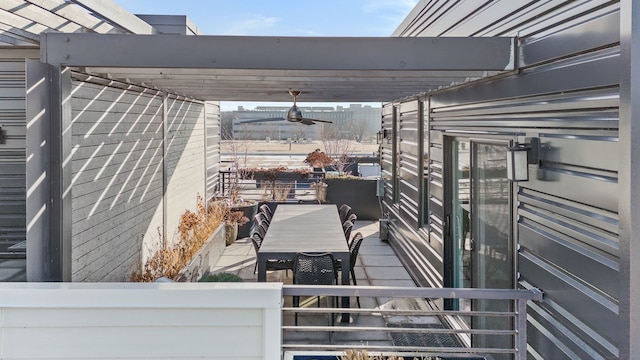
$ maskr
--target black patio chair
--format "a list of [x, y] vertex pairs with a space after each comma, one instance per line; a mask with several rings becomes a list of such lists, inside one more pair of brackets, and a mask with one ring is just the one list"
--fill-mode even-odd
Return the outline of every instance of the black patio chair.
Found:
[[352, 212], [352, 208], [348, 205], [347, 204], [342, 204], [339, 208], [338, 212], [339, 210], [340, 221], [342, 222], [346, 221], [348, 217]]
[[251, 234], [256, 233], [260, 234], [260, 236], [263, 240], [265, 236], [268, 226], [266, 223], [262, 222], [262, 223], [258, 221], [254, 221]]
[[[357, 232], [354, 236], [349, 245], [350, 261], [350, 269], [351, 279], [354, 285], [357, 285], [357, 280], [354, 269], [360, 247], [363, 240], [363, 236], [361, 232]], [[340, 272], [342, 269], [342, 265], [340, 260], [336, 260], [336, 271]], [[359, 296], [356, 297], [358, 307], [361, 307], [360, 304]]]
[[267, 204], [264, 204], [259, 207], [259, 211], [264, 214], [270, 222], [273, 216], [273, 213], [270, 208]]
[[[266, 265], [266, 270], [285, 270], [288, 277], [288, 270], [293, 270], [293, 266], [294, 262], [290, 260], [280, 260], [274, 259], [272, 260], [267, 260]], [[263, 237], [257, 232], [253, 232], [250, 237], [256, 254], [256, 261], [254, 267], [254, 275], [257, 270], [257, 260], [258, 252], [262, 243]]]
[[353, 224], [351, 221], [347, 220], [345, 221], [344, 221], [342, 225], [344, 234], [345, 236], [345, 240], [348, 244], [350, 238], [353, 226]]
[[270, 220], [264, 213], [260, 212], [259, 212], [254, 215], [254, 221], [259, 224], [261, 223], [265, 223], [267, 227], [267, 229], [270, 224]]
[[355, 224], [355, 220], [357, 220], [357, 215], [354, 213], [350, 213], [347, 217], [345, 221], [349, 221], [353, 224]]
[[[316, 285], [337, 285], [337, 272], [335, 259], [331, 253], [298, 253], [294, 259], [293, 274], [293, 284]], [[293, 296], [293, 307], [299, 307], [299, 296]], [[296, 311], [295, 316], [295, 324], [297, 327], [298, 321], [298, 315]], [[332, 312], [331, 317], [331, 325], [334, 326], [334, 315]], [[318, 295], [317, 306], [320, 307], [320, 298]], [[337, 304], [337, 299], [334, 297], [335, 304]], [[331, 307], [335, 307], [332, 303]]]

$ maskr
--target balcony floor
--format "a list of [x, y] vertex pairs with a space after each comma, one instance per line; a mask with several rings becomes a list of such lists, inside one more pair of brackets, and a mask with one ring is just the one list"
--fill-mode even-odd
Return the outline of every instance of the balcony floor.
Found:
[[[356, 220], [352, 234], [360, 232], [365, 236], [359, 252], [355, 270], [358, 285], [406, 287], [415, 287], [415, 284], [388, 243], [379, 239], [379, 222]], [[403, 346], [417, 345], [430, 346], [446, 343], [441, 336], [436, 335], [426, 339], [423, 335], [420, 339], [397, 333], [374, 331], [335, 332], [331, 334], [320, 332], [286, 331], [283, 335], [283, 343], [298, 344]], [[232, 245], [227, 246], [221, 258], [213, 271], [234, 273], [240, 276], [246, 281], [257, 281], [257, 275], [253, 273], [256, 256], [249, 238], [236, 240]], [[399, 327], [413, 326], [436, 327], [442, 326], [440, 320], [434, 317], [384, 316], [356, 315], [352, 314], [350, 326], [367, 327]], [[413, 310], [429, 308], [429, 304], [423, 299], [410, 299], [370, 298], [361, 297], [361, 308], [389, 308]], [[328, 315], [299, 314], [298, 325], [329, 326]], [[292, 272], [278, 271], [268, 271], [266, 281], [281, 282], [289, 285], [292, 280]], [[282, 325], [294, 325], [293, 315], [285, 315]], [[316, 307], [315, 298], [309, 298], [306, 305]], [[357, 307], [356, 298], [351, 298], [351, 307]], [[328, 306], [326, 300], [322, 297], [320, 306]], [[285, 299], [285, 306], [290, 306], [291, 299]], [[305, 306], [305, 301], [301, 299], [301, 305]], [[345, 326], [337, 322], [335, 326]]]

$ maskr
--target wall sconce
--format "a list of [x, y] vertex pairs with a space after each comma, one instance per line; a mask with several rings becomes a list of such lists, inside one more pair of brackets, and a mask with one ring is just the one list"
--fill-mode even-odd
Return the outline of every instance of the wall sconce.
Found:
[[376, 136], [376, 140], [377, 144], [382, 144], [384, 141], [384, 139], [388, 140], [385, 142], [388, 144], [392, 143], [391, 135], [391, 131], [389, 131], [386, 129], [382, 129], [381, 131], [377, 132]]
[[538, 163], [538, 158], [539, 138], [527, 138], [531, 142], [522, 144], [517, 142], [515, 142], [513, 146], [507, 148], [507, 179], [511, 181], [528, 181], [529, 179], [528, 165]]

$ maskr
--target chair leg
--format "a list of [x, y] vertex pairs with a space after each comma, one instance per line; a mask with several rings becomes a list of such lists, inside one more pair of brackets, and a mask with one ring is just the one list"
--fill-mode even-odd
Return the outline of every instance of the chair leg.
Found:
[[[294, 296], [293, 299], [293, 306], [295, 307], [299, 307], [299, 298], [298, 296]], [[294, 312], [294, 323], [296, 327], [298, 324], [298, 313], [296, 312]]]
[[[338, 297], [332, 297], [333, 299], [333, 303], [329, 305], [333, 308], [337, 307], [338, 301]], [[332, 312], [330, 315], [331, 319], [331, 326], [335, 326], [335, 313]], [[331, 332], [330, 335], [331, 337]]]
[[[354, 285], [358, 286], [357, 285], [357, 280], [355, 274], [354, 268], [352, 268], [351, 270], [350, 268], [351, 274], [351, 275]], [[359, 308], [361, 308], [361, 306], [359, 296], [356, 296], [357, 303]]]

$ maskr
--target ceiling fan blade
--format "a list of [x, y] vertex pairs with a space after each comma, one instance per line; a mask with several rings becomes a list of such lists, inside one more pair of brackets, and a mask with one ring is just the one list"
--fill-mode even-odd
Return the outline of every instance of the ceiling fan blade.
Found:
[[279, 121], [283, 121], [286, 119], [282, 117], [276, 117], [274, 118], [270, 118], [254, 119], [241, 121], [238, 123], [242, 124], [253, 123], [268, 122]]
[[303, 117], [302, 120], [308, 120], [314, 122], [331, 123], [332, 123], [332, 121], [326, 120], [315, 119]]
[[313, 120], [305, 118], [301, 118], [298, 122], [307, 125], [315, 125], [315, 122]]

